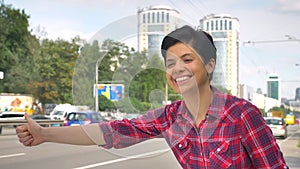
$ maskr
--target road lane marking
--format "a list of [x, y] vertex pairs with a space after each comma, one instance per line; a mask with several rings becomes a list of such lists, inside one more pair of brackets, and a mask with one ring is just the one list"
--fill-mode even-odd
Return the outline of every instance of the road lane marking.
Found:
[[27, 155], [24, 153], [16, 153], [18, 154], [14, 154], [4, 155], [0, 156], [0, 159], [5, 158], [13, 157]]
[[130, 156], [123, 158], [121, 158], [114, 160], [107, 161], [99, 163], [89, 165], [75, 168], [73, 169], [86, 169], [102, 166], [106, 165], [120, 162], [125, 161], [132, 159], [144, 157], [157, 154], [162, 153], [164, 153], [170, 150], [170, 148], [166, 148], [168, 149], [159, 150], [151, 152], [141, 154]]

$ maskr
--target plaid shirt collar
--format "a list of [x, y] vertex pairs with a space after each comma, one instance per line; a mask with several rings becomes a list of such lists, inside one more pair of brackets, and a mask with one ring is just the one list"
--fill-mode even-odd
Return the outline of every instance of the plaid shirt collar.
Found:
[[[223, 111], [224, 113], [224, 109], [226, 102], [227, 95], [222, 93], [216, 88], [212, 86], [211, 87], [211, 88], [213, 92], [213, 100], [207, 111], [206, 115], [206, 119], [212, 121], [218, 120], [218, 121], [222, 119], [224, 116]], [[184, 101], [183, 100], [177, 112], [177, 116], [180, 117], [180, 116], [185, 119], [191, 122], [193, 122], [194, 121], [191, 115], [188, 110]]]

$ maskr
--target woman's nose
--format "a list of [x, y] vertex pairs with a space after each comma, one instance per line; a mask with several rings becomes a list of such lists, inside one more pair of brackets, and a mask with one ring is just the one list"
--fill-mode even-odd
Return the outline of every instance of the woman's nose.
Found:
[[185, 65], [183, 61], [177, 61], [174, 67], [173, 71], [179, 73], [184, 71], [185, 69]]

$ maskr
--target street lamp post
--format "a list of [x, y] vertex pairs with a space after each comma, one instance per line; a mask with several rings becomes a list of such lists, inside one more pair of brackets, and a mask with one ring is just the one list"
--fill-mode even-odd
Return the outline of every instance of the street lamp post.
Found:
[[95, 83], [94, 87], [95, 93], [95, 111], [98, 112], [99, 111], [98, 98], [98, 70], [99, 58], [96, 63], [95, 68], [96, 69], [95, 72]]

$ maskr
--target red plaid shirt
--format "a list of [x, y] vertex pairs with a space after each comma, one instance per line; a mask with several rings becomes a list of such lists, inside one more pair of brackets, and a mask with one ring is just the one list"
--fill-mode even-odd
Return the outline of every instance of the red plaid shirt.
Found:
[[183, 101], [177, 101], [164, 107], [149, 112], [135, 119], [129, 120], [126, 119], [115, 121], [100, 123], [100, 126], [103, 131], [106, 143], [105, 148], [119, 148], [126, 147], [151, 138], [164, 137], [179, 162], [184, 169], [191, 169], [208, 168], [206, 169], [229, 168], [241, 169], [248, 168], [288, 168], [285, 163], [283, 156], [275, 139], [272, 134], [270, 129], [266, 124], [258, 109], [250, 103], [246, 101], [227, 94], [222, 94], [213, 87], [214, 95], [214, 99], [207, 112], [206, 119], [202, 121], [197, 128]]

